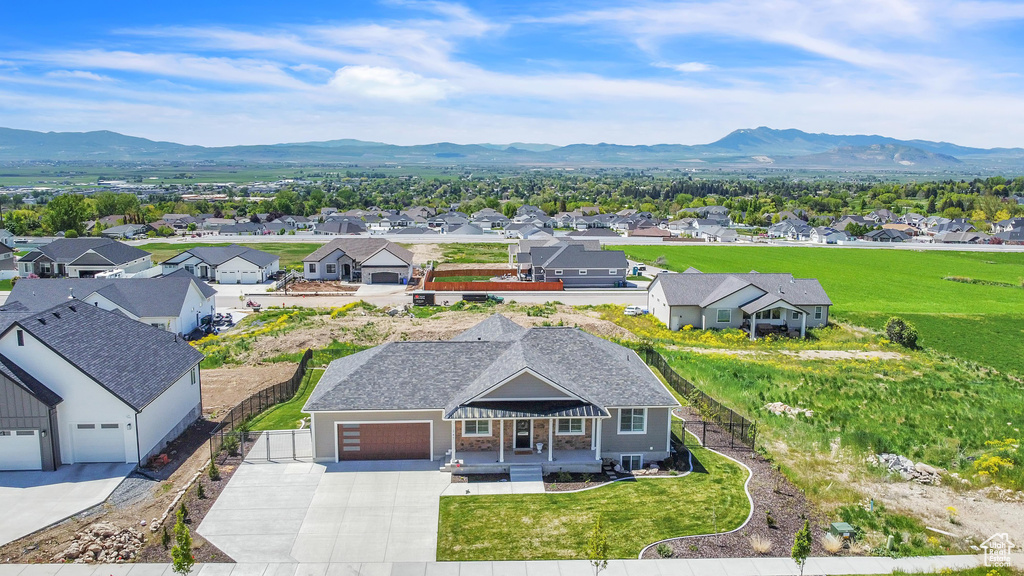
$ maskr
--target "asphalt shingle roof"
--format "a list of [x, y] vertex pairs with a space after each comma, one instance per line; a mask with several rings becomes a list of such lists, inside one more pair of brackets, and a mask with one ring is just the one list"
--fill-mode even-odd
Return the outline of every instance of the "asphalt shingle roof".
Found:
[[36, 249], [22, 260], [29, 261], [38, 258], [32, 255], [37, 252], [46, 256], [57, 263], [69, 264], [79, 259], [90, 250], [103, 257], [107, 262], [103, 262], [102, 265], [114, 264], [115, 265], [127, 263], [149, 255], [149, 253], [135, 247], [124, 244], [108, 238], [60, 238]]
[[71, 296], [82, 299], [96, 293], [138, 317], [167, 317], [179, 315], [191, 284], [195, 284], [207, 299], [216, 293], [208, 284], [181, 270], [163, 277], [147, 278], [110, 278], [20, 279], [13, 288], [7, 301], [22, 303], [29, 311], [41, 311], [67, 301]]
[[25, 315], [16, 320], [11, 327], [19, 327], [54, 350], [66, 360], [135, 410], [140, 411], [165, 391], [188, 371], [202, 360], [203, 355], [177, 335], [130, 319], [119, 312], [106, 311], [78, 300], [70, 300], [42, 312]]
[[604, 268], [608, 269], [617, 268], [625, 269], [627, 265], [627, 260], [623, 251], [602, 250], [588, 250], [586, 246], [578, 244], [559, 244], [561, 245], [533, 247], [529, 250], [535, 266], [541, 266], [545, 268], [593, 268]]
[[210, 246], [193, 248], [183, 252], [167, 260], [166, 263], [175, 264], [188, 259], [188, 255], [190, 254], [211, 265], [218, 266], [236, 257], [240, 257], [258, 266], [263, 267], [267, 266], [278, 260], [278, 256], [247, 247], [232, 244], [227, 246]]
[[305, 411], [443, 409], [449, 417], [471, 400], [524, 370], [531, 370], [580, 398], [584, 402], [598, 406], [675, 406], [676, 401], [635, 352], [574, 328], [552, 327], [516, 328], [504, 317], [493, 317], [448, 341], [416, 342], [391, 342], [332, 362], [306, 404]]
[[414, 261], [412, 252], [383, 238], [338, 238], [330, 241], [302, 260], [306, 262], [318, 262], [336, 250], [341, 250], [356, 262], [361, 263], [381, 250], [386, 248], [390, 252], [410, 264]]
[[815, 305], [832, 305], [831, 301], [817, 279], [796, 279], [790, 274], [763, 274], [759, 273], [737, 274], [704, 274], [693, 268], [693, 272], [678, 274], [659, 274], [652, 284], [652, 289], [656, 283], [662, 285], [669, 306], [706, 306], [749, 285], [753, 285], [765, 293], [781, 294], [786, 301], [796, 306]]

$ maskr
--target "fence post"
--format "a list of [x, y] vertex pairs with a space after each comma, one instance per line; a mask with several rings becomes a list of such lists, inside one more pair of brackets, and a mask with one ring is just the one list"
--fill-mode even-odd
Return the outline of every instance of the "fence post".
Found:
[[706, 446], [706, 439], [707, 421], [702, 419], [703, 428], [702, 433], [702, 445]]
[[297, 460], [296, 453], [296, 447], [295, 430], [291, 430], [291, 437], [293, 460]]
[[733, 418], [733, 413], [730, 409], [729, 415], [730, 415], [729, 423], [730, 443], [730, 448], [734, 448], [734, 441]]

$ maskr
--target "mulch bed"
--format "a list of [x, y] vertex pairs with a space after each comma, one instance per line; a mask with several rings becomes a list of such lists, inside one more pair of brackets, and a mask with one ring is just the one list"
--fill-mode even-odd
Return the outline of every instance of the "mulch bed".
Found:
[[[216, 460], [220, 475], [220, 480], [212, 481], [206, 473], [202, 474], [186, 493], [182, 500], [188, 512], [188, 518], [186, 522], [193, 537], [193, 555], [197, 563], [235, 563], [233, 559], [196, 533], [198, 527], [228, 483], [244, 458], [243, 453], [248, 452], [258, 434], [252, 434], [250, 439], [245, 442], [245, 450], [234, 457], [224, 452], [218, 453]], [[150, 533], [146, 546], [140, 551], [135, 562], [142, 563], [168, 563], [173, 561], [170, 552], [170, 545], [166, 551], [161, 544], [161, 535], [161, 531]], [[170, 515], [165, 524], [166, 531], [172, 535], [171, 546], [173, 546], [173, 536], [174, 516]], [[203, 500], [198, 497], [197, 486], [201, 482], [205, 493]]]
[[483, 483], [509, 481], [511, 476], [507, 473], [503, 474], [453, 474], [451, 476], [451, 483]]
[[[710, 422], [707, 428], [706, 445], [716, 451], [734, 458], [749, 467], [753, 473], [748, 488], [754, 503], [752, 518], [741, 530], [726, 534], [689, 537], [668, 542], [673, 558], [757, 557], [750, 543], [751, 536], [758, 535], [771, 542], [771, 550], [762, 556], [773, 557], [789, 557], [795, 534], [803, 525], [805, 518], [810, 518], [812, 534], [822, 534], [829, 526], [827, 518], [815, 511], [803, 492], [790, 482], [774, 465], [759, 454], [744, 446], [729, 448], [730, 440], [729, 434]], [[689, 422], [700, 421], [700, 416], [690, 407], [675, 410]], [[827, 556], [818, 537], [813, 537], [812, 556]], [[655, 548], [650, 548], [644, 558], [659, 558]], [[774, 524], [770, 527], [766, 519], [770, 509]]]

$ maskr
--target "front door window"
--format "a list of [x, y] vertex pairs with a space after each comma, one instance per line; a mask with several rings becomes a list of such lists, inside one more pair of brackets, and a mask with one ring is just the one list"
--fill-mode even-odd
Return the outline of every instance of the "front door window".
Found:
[[530, 426], [531, 422], [528, 420], [516, 420], [515, 427], [515, 441], [514, 445], [515, 449], [531, 449], [531, 433]]

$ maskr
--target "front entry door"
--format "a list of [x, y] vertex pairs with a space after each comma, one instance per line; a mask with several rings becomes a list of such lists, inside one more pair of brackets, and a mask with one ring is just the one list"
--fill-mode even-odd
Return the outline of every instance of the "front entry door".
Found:
[[529, 450], [531, 449], [531, 420], [515, 420], [515, 433], [514, 448], [518, 450], [522, 449]]

